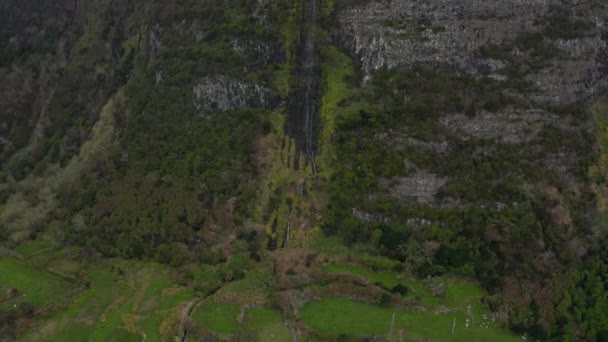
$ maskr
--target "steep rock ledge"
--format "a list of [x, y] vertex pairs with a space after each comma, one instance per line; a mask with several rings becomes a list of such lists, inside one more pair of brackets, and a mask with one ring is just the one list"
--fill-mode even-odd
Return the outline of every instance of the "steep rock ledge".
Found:
[[[596, 95], [597, 89], [607, 85], [607, 75], [600, 72], [607, 62], [600, 57], [606, 54], [606, 36], [608, 13], [606, 5], [587, 1], [568, 1], [568, 6], [556, 0], [544, 1], [467, 1], [461, 0], [437, 1], [392, 0], [348, 7], [337, 14], [337, 26], [333, 33], [334, 38], [349, 50], [352, 56], [360, 62], [365, 82], [369, 80], [374, 70], [384, 67], [392, 68], [420, 63], [425, 63], [443, 67], [456, 72], [472, 75], [488, 75], [497, 79], [507, 79], [509, 66], [519, 66], [543, 54], [543, 63], [538, 65], [526, 65], [522, 70], [536, 89], [529, 95], [534, 101], [566, 103]], [[498, 54], [487, 53], [488, 48], [503, 46], [505, 50]]]
[[248, 108], [256, 108], [271, 109], [277, 106], [277, 100], [272, 93], [270, 89], [257, 84], [229, 78], [222, 76], [209, 76], [203, 78], [196, 83], [193, 88], [194, 98], [194, 104], [198, 110], [213, 111], [223, 111]]

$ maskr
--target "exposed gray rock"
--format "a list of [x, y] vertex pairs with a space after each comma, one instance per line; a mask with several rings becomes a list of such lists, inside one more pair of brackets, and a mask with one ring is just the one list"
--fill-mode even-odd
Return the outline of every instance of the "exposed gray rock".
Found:
[[410, 137], [407, 127], [397, 129], [391, 129], [385, 132], [377, 134], [375, 138], [386, 143], [396, 150], [401, 151], [409, 146], [430, 150], [439, 153], [447, 153], [449, 149], [449, 145], [446, 140], [436, 141], [424, 141]]
[[252, 57], [253, 58], [264, 66], [266, 66], [272, 63], [284, 63], [286, 59], [285, 51], [283, 49], [279, 41], [273, 43], [256, 40], [246, 40], [235, 38], [231, 43], [234, 51], [244, 56]]
[[497, 113], [492, 113], [484, 111], [473, 117], [469, 117], [463, 114], [446, 115], [440, 119], [441, 124], [453, 131], [461, 133], [463, 139], [475, 138], [486, 139], [495, 139], [503, 143], [516, 143], [527, 142], [531, 140], [541, 131], [545, 124], [550, 123], [555, 124], [566, 130], [570, 128], [570, 120], [541, 110], [529, 110], [521, 112], [520, 111], [508, 110], [508, 111]]
[[203, 78], [195, 84], [193, 88], [194, 98], [194, 104], [198, 110], [213, 111], [222, 111], [249, 108], [257, 108], [272, 109], [277, 103], [276, 99], [271, 90], [258, 84], [228, 78], [220, 75], [221, 76], [208, 76]]
[[163, 72], [162, 70], [155, 72], [155, 84], [157, 84], [157, 85], [161, 83], [163, 79]]
[[539, 91], [530, 93], [530, 98], [536, 102], [551, 103], [568, 103], [595, 96], [598, 90], [605, 87], [607, 74], [600, 74], [598, 66], [594, 63], [586, 61], [571, 60], [573, 61], [565, 61], [553, 62], [547, 67], [535, 73], [528, 75], [526, 79], [532, 82]]
[[[540, 91], [532, 95], [534, 100], [543, 102], [564, 103], [595, 95], [597, 89], [606, 86], [608, 76], [599, 72], [603, 62], [598, 58], [606, 48], [606, 36], [601, 33], [606, 30], [608, 18], [607, 4], [590, 1], [569, 0], [565, 2], [558, 0], [442, 0], [389, 0], [368, 2], [341, 11], [338, 15], [338, 25], [333, 35], [335, 39], [345, 46], [360, 63], [364, 76], [364, 82], [370, 78], [374, 70], [384, 67], [392, 68], [421, 62], [472, 75], [486, 75], [498, 80], [505, 79], [504, 68], [512, 62], [480, 56], [480, 48], [493, 44], [513, 48], [516, 40], [523, 35], [542, 31], [545, 27], [543, 19], [556, 15], [555, 8], [568, 8], [568, 17], [573, 18], [583, 18], [596, 26], [591, 31], [575, 39], [545, 38], [545, 43], [558, 51], [546, 68], [529, 72], [528, 78]], [[519, 57], [517, 62], [527, 61], [530, 52], [514, 50], [513, 56]]]
[[161, 39], [162, 33], [163, 30], [159, 24], [155, 24], [150, 30], [148, 36], [148, 47], [149, 45], [150, 53], [151, 57], [155, 57], [158, 53], [158, 52], [162, 47], [162, 43]]
[[266, 27], [270, 26], [270, 22], [268, 19], [268, 15], [266, 9], [267, 4], [271, 1], [267, 0], [257, 0], [256, 8], [255, 9], [252, 15], [253, 18], [261, 25], [265, 27]]
[[407, 225], [412, 227], [419, 228], [424, 228], [429, 226], [434, 223], [433, 222], [427, 219], [419, 218], [408, 218], [405, 222]]
[[388, 188], [391, 195], [395, 198], [405, 200], [415, 200], [422, 203], [429, 203], [433, 201], [440, 188], [446, 184], [447, 178], [435, 175], [422, 170], [421, 170], [407, 177], [394, 177], [390, 179], [380, 179], [380, 184]]
[[378, 221], [379, 222], [384, 222], [388, 221], [388, 218], [381, 215], [369, 213], [359, 209], [355, 208], [351, 208], [351, 212], [354, 217], [360, 220], [370, 222]]

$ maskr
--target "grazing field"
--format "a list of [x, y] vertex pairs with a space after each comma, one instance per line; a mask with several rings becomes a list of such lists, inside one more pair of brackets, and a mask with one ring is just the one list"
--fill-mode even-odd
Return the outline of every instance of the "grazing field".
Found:
[[181, 306], [187, 302], [193, 299], [193, 293], [185, 288], [173, 288], [167, 278], [158, 281], [164, 285], [160, 286], [150, 287], [146, 293], [145, 298], [141, 305], [137, 311], [137, 316], [143, 318], [136, 323], [146, 335], [148, 341], [162, 341], [162, 328], [164, 320], [179, 317]]
[[[37, 329], [33, 329], [24, 337], [24, 341], [39, 341], [45, 339], [50, 339], [56, 341], [88, 341], [94, 333], [108, 336], [113, 335], [112, 329], [105, 328], [113, 322], [108, 322], [108, 316], [127, 298], [133, 294], [133, 290], [127, 284], [109, 270], [93, 268], [86, 273], [92, 286], [86, 291], [74, 297], [66, 308], [58, 312], [51, 318], [39, 322]], [[123, 330], [113, 331], [124, 338]]]
[[51, 244], [47, 241], [40, 239], [32, 240], [24, 242], [15, 248], [15, 251], [24, 257], [28, 258], [33, 256], [46, 250], [51, 247]]
[[336, 297], [325, 299], [305, 305], [300, 312], [300, 316], [305, 324], [323, 334], [334, 335], [346, 334], [363, 336], [368, 335], [376, 335], [385, 334], [389, 332], [392, 309]]
[[238, 305], [224, 304], [205, 304], [197, 307], [192, 314], [192, 318], [200, 327], [219, 334], [232, 335], [237, 333], [239, 324], [237, 319], [240, 312], [240, 308]]
[[284, 324], [281, 311], [263, 307], [256, 308], [253, 308], [247, 311], [243, 324], [244, 336], [255, 338], [258, 341], [283, 341], [288, 342], [292, 341], [292, 336], [288, 327]]
[[0, 286], [4, 288], [14, 288], [18, 290], [19, 295], [23, 296], [32, 304], [38, 308], [63, 300], [65, 296], [78, 290], [82, 285], [76, 282], [70, 282], [59, 276], [12, 257], [0, 258]]
[[475, 312], [471, 309], [462, 310], [451, 308], [440, 310], [431, 309], [421, 312], [360, 302], [344, 298], [333, 297], [306, 304], [299, 313], [305, 325], [324, 335], [333, 336], [344, 334], [356, 336], [366, 336], [371, 335], [390, 336], [397, 339], [401, 337], [406, 338], [424, 337], [439, 341], [515, 341], [520, 339], [499, 329], [488, 319], [484, 319], [483, 315]]
[[[108, 341], [113, 340], [117, 341], [131, 335], [125, 328], [123, 323], [126, 315], [129, 313], [129, 310], [133, 303], [133, 297], [130, 298], [126, 297], [122, 297], [119, 302], [120, 303], [117, 308], [113, 310], [109, 310], [106, 315], [102, 315], [99, 319], [95, 327], [90, 336], [90, 339], [94, 341]], [[129, 337], [130, 341], [133, 338]]]
[[[42, 268], [12, 257], [0, 259], [0, 288], [17, 287], [37, 308], [50, 306], [55, 308], [49, 315], [37, 317], [29, 330], [19, 337], [22, 341], [52, 340], [57, 341], [165, 341], [178, 336], [181, 313], [197, 296], [194, 287], [206, 293], [220, 286], [207, 300], [196, 307], [191, 316], [197, 327], [189, 338], [196, 338], [195, 331], [206, 330], [223, 338], [252, 341], [293, 341], [292, 332], [281, 311], [268, 307], [273, 300], [272, 294], [279, 289], [272, 263], [260, 264], [252, 269], [235, 265], [234, 270], [245, 269], [242, 278], [224, 283], [223, 272], [218, 272], [216, 267], [193, 264], [189, 269], [193, 283], [193, 289], [176, 285], [176, 278], [173, 268], [164, 265], [118, 259], [110, 259], [93, 267], [87, 266], [80, 261], [65, 257], [70, 252], [54, 250], [43, 243], [22, 244], [19, 255], [26, 256]], [[316, 242], [337, 257], [320, 266], [323, 272], [356, 275], [389, 289], [398, 284], [406, 285], [405, 297], [418, 303], [416, 309], [400, 308], [330, 296], [307, 303], [300, 310], [299, 315], [304, 325], [316, 332], [322, 340], [345, 336], [383, 336], [396, 341], [405, 340], [428, 339], [435, 341], [516, 341], [521, 339], [499, 329], [491, 319], [481, 302], [484, 292], [476, 283], [458, 277], [446, 277], [421, 280], [393, 270], [394, 266], [384, 258], [374, 257], [362, 252], [356, 257], [346, 259], [339, 255], [336, 241], [325, 239]], [[81, 278], [82, 282], [71, 282], [49, 270]], [[433, 289], [437, 283], [441, 283], [440, 295]], [[233, 269], [227, 264], [219, 267], [224, 271]], [[86, 291], [83, 283], [90, 285]]]
[[[169, 269], [164, 266], [134, 262], [125, 262], [118, 260], [113, 262], [114, 268], [107, 266], [87, 270], [87, 276], [91, 286], [88, 290], [74, 297], [66, 307], [58, 311], [50, 318], [38, 321], [37, 329], [32, 329], [22, 340], [27, 341], [51, 340], [56, 341], [140, 341], [145, 337], [147, 341], [161, 341], [177, 334], [177, 323], [182, 305], [194, 298], [193, 292], [185, 288], [174, 287], [174, 283], [169, 276]], [[164, 324], [167, 319], [168, 324]]]
[[82, 269], [82, 265], [78, 262], [73, 260], [58, 258], [49, 262], [46, 266], [47, 269], [64, 274], [72, 276], [77, 276]]
[[[331, 263], [321, 266], [323, 271], [333, 273], [345, 273], [361, 276], [373, 283], [380, 283], [388, 289], [400, 283], [408, 288], [406, 298], [416, 299], [420, 304], [418, 309], [397, 308], [370, 303], [361, 302], [339, 297], [329, 297], [306, 304], [300, 311], [300, 316], [305, 325], [323, 335], [334, 336], [345, 334], [355, 336], [367, 336], [374, 335], [391, 337], [395, 340], [425, 338], [429, 338], [435, 341], [514, 341], [522, 339], [499, 328], [494, 322], [481, 302], [484, 292], [477, 284], [469, 280], [456, 277], [445, 277], [421, 280], [391, 271], [383, 270], [376, 271], [362, 264]], [[440, 287], [441, 291], [431, 289]]]

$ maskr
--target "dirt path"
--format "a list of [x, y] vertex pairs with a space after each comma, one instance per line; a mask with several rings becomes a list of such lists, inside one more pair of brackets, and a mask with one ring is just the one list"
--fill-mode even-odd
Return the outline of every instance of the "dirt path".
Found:
[[182, 311], [178, 335], [176, 341], [184, 342], [186, 339], [188, 331], [185, 327], [185, 323], [192, 313], [198, 304], [208, 299], [209, 297], [204, 298], [206, 299], [196, 299], [190, 302]]

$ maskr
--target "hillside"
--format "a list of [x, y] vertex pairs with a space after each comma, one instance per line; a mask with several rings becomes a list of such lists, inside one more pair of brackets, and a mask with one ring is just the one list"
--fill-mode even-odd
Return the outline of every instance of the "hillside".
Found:
[[325, 341], [374, 339], [391, 341], [608, 340], [608, 4], [603, 1], [359, 0], [59, 0], [4, 0], [0, 6], [0, 295], [0, 341], [81, 340]]

